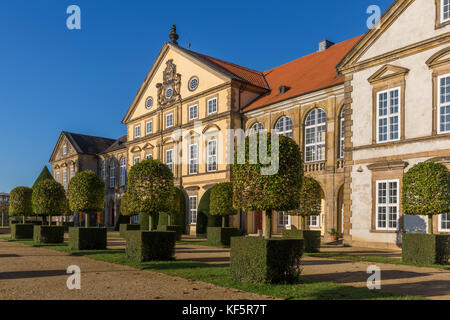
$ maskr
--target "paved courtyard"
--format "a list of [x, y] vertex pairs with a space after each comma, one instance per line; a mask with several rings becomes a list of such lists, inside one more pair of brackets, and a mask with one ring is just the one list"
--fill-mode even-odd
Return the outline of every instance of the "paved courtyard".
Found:
[[[97, 261], [84, 257], [71, 256], [67, 254], [0, 240], [0, 280], [1, 286], [0, 299], [168, 299], [262, 299], [267, 298], [258, 295], [225, 288], [148, 271], [143, 271], [128, 267]], [[445, 270], [398, 265], [384, 264], [377, 264], [381, 269], [382, 289], [386, 291], [426, 297], [430, 299], [443, 299], [450, 300], [450, 272]], [[304, 278], [316, 281], [329, 281], [359, 287], [365, 287], [368, 276], [366, 271], [368, 266], [376, 263], [363, 262], [355, 262], [309, 257], [304, 257], [302, 274]], [[229, 265], [229, 249], [200, 246], [194, 241], [190, 244], [176, 245], [176, 260], [195, 261], [224, 266]], [[362, 248], [339, 248], [328, 246], [321, 250], [331, 252], [344, 252], [348, 254], [373, 255], [383, 255], [393, 257], [400, 257], [399, 251], [377, 250]], [[65, 272], [66, 268], [73, 264], [80, 266], [83, 273], [82, 290], [77, 292], [67, 290], [66, 285], [67, 276]], [[122, 249], [125, 245], [123, 238], [109, 237], [107, 246], [112, 249]]]

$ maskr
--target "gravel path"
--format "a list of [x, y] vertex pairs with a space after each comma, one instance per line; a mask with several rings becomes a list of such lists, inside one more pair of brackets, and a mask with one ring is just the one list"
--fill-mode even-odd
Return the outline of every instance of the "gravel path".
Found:
[[[41, 248], [35, 248], [22, 244], [0, 240], [0, 299], [61, 299], [76, 300], [97, 299], [105, 300], [114, 299], [126, 300], [130, 299], [137, 300], [159, 299], [170, 300], [202, 300], [206, 299], [229, 300], [252, 300], [273, 299], [266, 297], [233, 289], [224, 288], [209, 284], [166, 275], [149, 271], [144, 271], [129, 267], [94, 260], [86, 257], [70, 256], [69, 254]], [[69, 290], [66, 285], [68, 277], [66, 270], [71, 265], [78, 265], [81, 270], [81, 290]]]

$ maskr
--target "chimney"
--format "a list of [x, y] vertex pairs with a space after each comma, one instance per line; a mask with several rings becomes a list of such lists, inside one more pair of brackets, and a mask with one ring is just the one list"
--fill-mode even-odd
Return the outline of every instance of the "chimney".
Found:
[[328, 40], [324, 40], [319, 42], [319, 50], [317, 51], [321, 52], [326, 50], [332, 46], [334, 45], [334, 43]]

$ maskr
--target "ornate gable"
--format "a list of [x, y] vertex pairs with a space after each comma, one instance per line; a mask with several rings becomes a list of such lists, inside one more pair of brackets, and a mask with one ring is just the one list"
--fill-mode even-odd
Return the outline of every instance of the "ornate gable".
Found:
[[163, 83], [157, 83], [156, 87], [158, 91], [158, 105], [162, 107], [169, 105], [181, 100], [181, 74], [177, 73], [177, 68], [172, 59], [171, 59], [166, 62], [166, 67], [163, 73]]

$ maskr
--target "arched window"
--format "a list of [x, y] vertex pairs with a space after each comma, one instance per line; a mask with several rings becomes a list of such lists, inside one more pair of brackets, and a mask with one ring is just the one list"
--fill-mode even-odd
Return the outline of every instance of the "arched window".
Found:
[[283, 116], [283, 117], [279, 119], [275, 126], [275, 132], [281, 135], [291, 138], [293, 137], [292, 126], [293, 128], [292, 121], [288, 116]]
[[249, 136], [255, 134], [255, 133], [259, 133], [264, 131], [264, 128], [262, 124], [260, 123], [255, 123], [255, 125], [254, 123], [248, 131], [248, 134]]
[[343, 159], [345, 154], [344, 150], [345, 142], [345, 121], [344, 108], [342, 108], [342, 109], [339, 116], [339, 156], [342, 160]]
[[122, 157], [120, 161], [120, 184], [121, 186], [125, 186], [126, 182], [126, 161], [124, 157]]
[[110, 165], [110, 188], [114, 188], [115, 186], [115, 163], [114, 159], [112, 159]]
[[326, 130], [326, 116], [325, 112], [321, 109], [318, 108], [311, 111], [307, 116], [305, 122], [305, 162], [325, 161], [325, 152]]
[[102, 167], [101, 172], [102, 178], [106, 184], [106, 160], [104, 160], [102, 164]]

